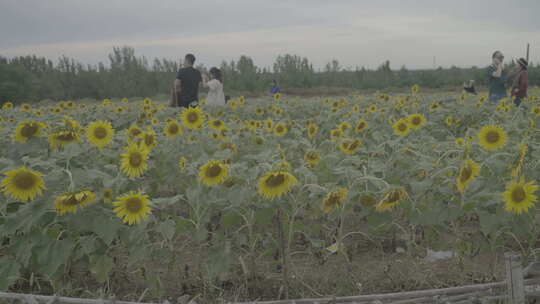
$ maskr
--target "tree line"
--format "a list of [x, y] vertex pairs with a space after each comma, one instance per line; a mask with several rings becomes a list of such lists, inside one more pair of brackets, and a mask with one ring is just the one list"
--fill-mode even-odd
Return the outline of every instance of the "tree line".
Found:
[[[101, 99], [106, 98], [143, 97], [169, 93], [177, 70], [181, 67], [181, 61], [162, 58], [149, 59], [143, 56], [137, 56], [133, 47], [114, 47], [108, 58], [109, 64], [100, 63], [95, 65], [85, 64], [63, 55], [56, 61], [33, 55], [8, 58], [0, 56], [0, 101], [26, 102], [37, 101], [45, 99], [62, 100], [89, 98]], [[467, 80], [474, 79], [478, 85], [486, 85], [486, 69], [477, 67], [463, 68], [458, 67], [417, 70], [409, 70], [404, 66], [396, 70], [392, 69], [388, 60], [375, 69], [366, 69], [365, 67], [347, 68], [342, 67], [338, 60], [333, 60], [317, 71], [307, 57], [285, 54], [277, 57], [271, 68], [256, 66], [249, 56], [242, 55], [237, 60], [223, 61], [220, 67], [224, 75], [225, 94], [232, 94], [244, 92], [260, 92], [268, 90], [272, 80], [277, 80], [282, 88], [346, 88], [360, 90], [410, 87], [415, 84], [429, 88], [457, 87]], [[540, 65], [529, 64], [529, 81], [531, 85], [540, 85]], [[197, 65], [200, 70], [206, 71], [208, 67]]]

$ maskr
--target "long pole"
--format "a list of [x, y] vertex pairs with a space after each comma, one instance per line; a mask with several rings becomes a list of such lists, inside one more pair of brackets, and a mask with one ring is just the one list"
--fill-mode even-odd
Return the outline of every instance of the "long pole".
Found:
[[529, 55], [530, 45], [528, 42], [527, 44], [526, 59], [528, 63], [529, 61]]

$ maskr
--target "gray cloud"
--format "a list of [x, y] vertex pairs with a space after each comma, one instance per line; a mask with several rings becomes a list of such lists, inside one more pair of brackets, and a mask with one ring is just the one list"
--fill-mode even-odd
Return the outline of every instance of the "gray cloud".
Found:
[[363, 65], [372, 67], [389, 58], [395, 67], [404, 64], [410, 67], [431, 67], [433, 55], [437, 56], [437, 63], [445, 66], [483, 64], [494, 49], [503, 49], [511, 57], [522, 56], [525, 42], [530, 41], [533, 47], [533, 60], [538, 57], [535, 46], [540, 45], [540, 19], [535, 16], [540, 9], [540, 2], [536, 0], [503, 1], [499, 0], [466, 1], [414, 0], [407, 1], [389, 0], [374, 1], [342, 0], [337, 1], [317, 0], [196, 0], [192, 1], [164, 0], [154, 1], [146, 0], [0, 0], [0, 54], [11, 56], [32, 53], [54, 58], [64, 54], [89, 62], [106, 61], [106, 55], [114, 45], [133, 45], [139, 54], [162, 57], [178, 57], [186, 51], [196, 52], [201, 60], [210, 65], [246, 54], [254, 57], [257, 64], [269, 66], [277, 54], [290, 52], [309, 57], [319, 66], [334, 58], [340, 59], [345, 66]]

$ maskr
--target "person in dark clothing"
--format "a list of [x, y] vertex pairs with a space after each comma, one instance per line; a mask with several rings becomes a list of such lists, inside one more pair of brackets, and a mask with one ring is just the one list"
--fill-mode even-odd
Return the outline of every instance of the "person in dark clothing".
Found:
[[477, 92], [475, 88], [474, 81], [475, 80], [469, 80], [463, 84], [463, 89], [468, 93], [470, 93], [474, 95], [477, 95]]
[[521, 57], [518, 61], [518, 68], [517, 73], [514, 79], [511, 90], [511, 95], [514, 99], [515, 106], [519, 106], [521, 103], [523, 98], [527, 97], [528, 83], [528, 74], [527, 70], [528, 64], [527, 60]]
[[192, 54], [186, 54], [184, 61], [184, 67], [178, 70], [174, 84], [174, 89], [173, 100], [170, 104], [174, 107], [187, 107], [196, 105], [198, 102], [198, 94], [199, 86], [202, 81], [202, 74], [196, 69], [193, 66], [195, 62], [195, 56]]
[[488, 67], [487, 71], [488, 81], [489, 95], [489, 99], [493, 102], [497, 102], [501, 99], [507, 97], [506, 87], [505, 84], [507, 77], [506, 73], [503, 69], [503, 62], [504, 58], [503, 54], [499, 51], [495, 51], [492, 56], [492, 64]]
[[278, 85], [276, 80], [273, 80], [272, 82], [272, 86], [270, 90], [270, 94], [273, 95], [280, 93], [280, 87]]

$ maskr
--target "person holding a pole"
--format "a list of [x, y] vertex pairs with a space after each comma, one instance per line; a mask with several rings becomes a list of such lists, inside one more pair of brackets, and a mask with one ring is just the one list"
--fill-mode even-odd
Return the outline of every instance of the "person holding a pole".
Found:
[[511, 89], [511, 96], [513, 99], [516, 106], [519, 106], [521, 103], [523, 98], [527, 97], [528, 83], [528, 74], [527, 69], [528, 63], [526, 59], [521, 58], [516, 62], [518, 63], [517, 72], [514, 79]]

